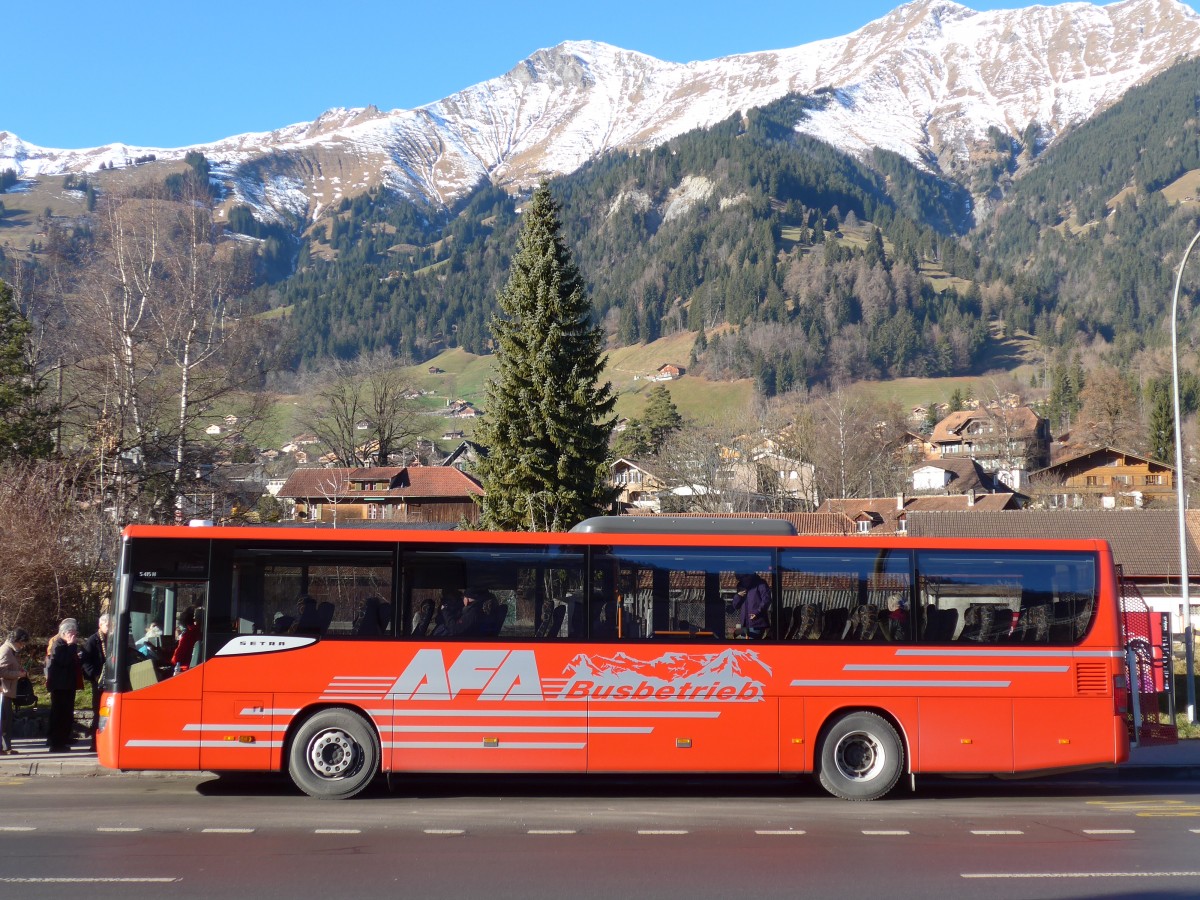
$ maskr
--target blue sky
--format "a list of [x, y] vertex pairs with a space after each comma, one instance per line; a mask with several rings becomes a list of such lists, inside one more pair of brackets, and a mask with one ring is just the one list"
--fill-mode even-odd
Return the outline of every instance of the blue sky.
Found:
[[[74, 149], [119, 141], [139, 146], [171, 148], [312, 120], [327, 108], [375, 105], [384, 110], [416, 107], [505, 72], [536, 50], [568, 40], [597, 40], [678, 62], [787, 47], [848, 33], [900, 6], [899, 0], [807, 0], [738, 2], [697, 0], [684, 4], [632, 0], [574, 3], [487, 2], [415, 3], [410, 0], [250, 0], [185, 3], [156, 0], [141, 4], [56, 0], [52, 5], [12, 4], [1, 10], [0, 128], [39, 146]], [[973, 9], [1019, 8], [1033, 3], [961, 0]]]

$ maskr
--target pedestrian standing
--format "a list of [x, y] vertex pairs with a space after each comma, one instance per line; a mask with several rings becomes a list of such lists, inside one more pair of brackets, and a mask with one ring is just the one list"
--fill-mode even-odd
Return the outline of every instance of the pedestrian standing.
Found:
[[83, 685], [83, 676], [77, 643], [78, 627], [75, 618], [66, 618], [60, 623], [58, 633], [51, 643], [46, 667], [47, 685], [51, 699], [49, 730], [47, 745], [52, 752], [64, 752], [70, 749], [74, 719], [75, 694]]
[[96, 633], [87, 639], [81, 653], [81, 661], [84, 677], [91, 687], [92, 695], [92, 717], [89, 728], [91, 750], [96, 751], [96, 734], [99, 722], [99, 712], [102, 689], [101, 683], [106, 659], [106, 642], [110, 626], [110, 616], [106, 613], [99, 617]]
[[6, 641], [0, 645], [0, 755], [10, 755], [18, 753], [12, 746], [13, 719], [15, 714], [13, 698], [16, 694], [17, 680], [27, 675], [27, 671], [21, 664], [19, 655], [24, 649], [29, 639], [29, 633], [18, 626], [8, 636]]

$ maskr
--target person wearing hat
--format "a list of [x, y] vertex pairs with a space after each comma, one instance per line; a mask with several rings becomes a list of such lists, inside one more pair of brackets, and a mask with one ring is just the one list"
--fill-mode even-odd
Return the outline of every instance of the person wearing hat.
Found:
[[66, 618], [60, 623], [57, 635], [51, 642], [46, 667], [47, 685], [51, 699], [47, 745], [52, 752], [64, 752], [70, 749], [74, 719], [75, 694], [83, 685], [83, 673], [77, 644], [78, 626], [75, 618]]

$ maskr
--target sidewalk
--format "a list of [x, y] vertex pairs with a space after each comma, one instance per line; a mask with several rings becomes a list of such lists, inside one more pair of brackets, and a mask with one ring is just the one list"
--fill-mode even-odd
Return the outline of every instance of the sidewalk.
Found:
[[[170, 776], [179, 773], [158, 771], [123, 773], [100, 766], [95, 752], [89, 750], [87, 741], [77, 741], [69, 752], [52, 753], [47, 749], [44, 738], [18, 738], [13, 745], [18, 754], [10, 756], [0, 756], [0, 777], [29, 776], [115, 776], [126, 775], [152, 777]], [[1200, 739], [1187, 739], [1171, 745], [1132, 747], [1129, 761], [1115, 770], [1127, 775], [1185, 778], [1200, 778]]]

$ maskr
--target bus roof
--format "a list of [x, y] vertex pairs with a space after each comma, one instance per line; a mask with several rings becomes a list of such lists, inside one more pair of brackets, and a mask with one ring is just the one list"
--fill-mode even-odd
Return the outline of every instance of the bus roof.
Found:
[[569, 530], [574, 533], [679, 535], [796, 536], [797, 532], [793, 524], [785, 520], [774, 519], [674, 516], [599, 516], [586, 519]]

